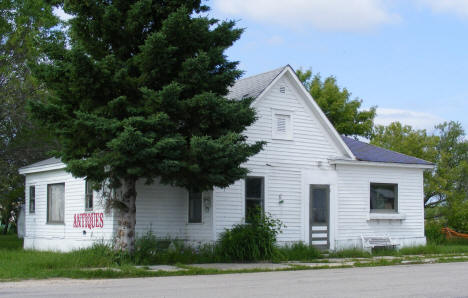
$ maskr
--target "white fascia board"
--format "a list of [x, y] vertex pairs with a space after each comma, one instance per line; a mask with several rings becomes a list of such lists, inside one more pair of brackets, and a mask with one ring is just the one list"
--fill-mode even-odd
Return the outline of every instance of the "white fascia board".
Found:
[[66, 167], [66, 165], [62, 163], [57, 163], [55, 164], [48, 165], [33, 167], [24, 167], [19, 169], [19, 174], [23, 174], [22, 175], [34, 173], [49, 171], [63, 169], [67, 168]]
[[331, 160], [328, 162], [332, 165], [342, 165], [363, 166], [384, 167], [408, 168], [423, 169], [434, 169], [434, 165], [412, 164], [395, 163], [377, 162], [360, 161], [356, 160], [346, 160], [334, 159], [336, 160]]
[[356, 159], [354, 155], [333, 126], [321, 109], [312, 97], [310, 93], [306, 90], [303, 84], [301, 83], [296, 74], [290, 65], [287, 65], [283, 71], [272, 81], [254, 101], [252, 105], [254, 108], [258, 101], [260, 101], [263, 96], [269, 92], [269, 91], [276, 83], [285, 73], [289, 72], [299, 89], [316, 111], [318, 113], [319, 119], [331, 135], [332, 138], [334, 138], [338, 145], [350, 158], [354, 160]]

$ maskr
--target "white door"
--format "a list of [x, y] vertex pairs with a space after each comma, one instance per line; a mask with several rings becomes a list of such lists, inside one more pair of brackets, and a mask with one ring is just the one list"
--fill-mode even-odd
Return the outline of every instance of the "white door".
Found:
[[311, 245], [320, 249], [329, 249], [329, 233], [330, 193], [330, 189], [329, 185], [310, 185], [310, 207], [309, 211], [310, 235], [310, 245]]

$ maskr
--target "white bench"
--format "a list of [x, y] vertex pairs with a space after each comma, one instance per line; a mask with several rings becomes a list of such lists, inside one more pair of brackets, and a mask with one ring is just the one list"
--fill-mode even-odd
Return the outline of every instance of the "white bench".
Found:
[[377, 247], [390, 247], [394, 248], [400, 244], [398, 243], [393, 242], [390, 236], [367, 236], [361, 235], [362, 242], [363, 246], [363, 248], [372, 248], [370, 249]]

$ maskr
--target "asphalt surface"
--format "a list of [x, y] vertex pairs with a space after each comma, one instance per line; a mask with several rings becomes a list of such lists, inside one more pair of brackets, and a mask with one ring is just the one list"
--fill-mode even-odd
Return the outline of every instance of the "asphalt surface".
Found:
[[202, 297], [206, 298], [215, 297], [468, 297], [468, 263], [447, 263], [445, 264], [407, 265], [380, 267], [316, 270], [214, 275], [206, 276], [190, 276], [101, 280], [68, 280], [62, 279], [0, 283], [0, 297], [145, 297]]

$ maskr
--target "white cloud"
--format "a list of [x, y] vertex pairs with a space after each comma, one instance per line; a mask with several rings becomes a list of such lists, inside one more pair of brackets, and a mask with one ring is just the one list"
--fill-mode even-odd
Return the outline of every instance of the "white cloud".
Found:
[[284, 25], [292, 27], [300, 27], [311, 26], [323, 30], [346, 31], [367, 31], [383, 24], [393, 23], [399, 21], [400, 17], [390, 12], [386, 6], [383, 0], [213, 0], [213, 4], [214, 8], [229, 16], [253, 19], [253, 20]]
[[457, 15], [461, 17], [468, 17], [468, 0], [417, 0], [421, 4], [427, 6], [432, 10], [437, 13], [452, 13]]
[[406, 125], [410, 125], [414, 128], [419, 129], [425, 129], [429, 131], [433, 130], [435, 125], [442, 123], [444, 119], [436, 115], [430, 114], [431, 113], [418, 112], [407, 110], [396, 109], [378, 108], [377, 111], [377, 115], [375, 119], [375, 124], [386, 125], [397, 121]]

